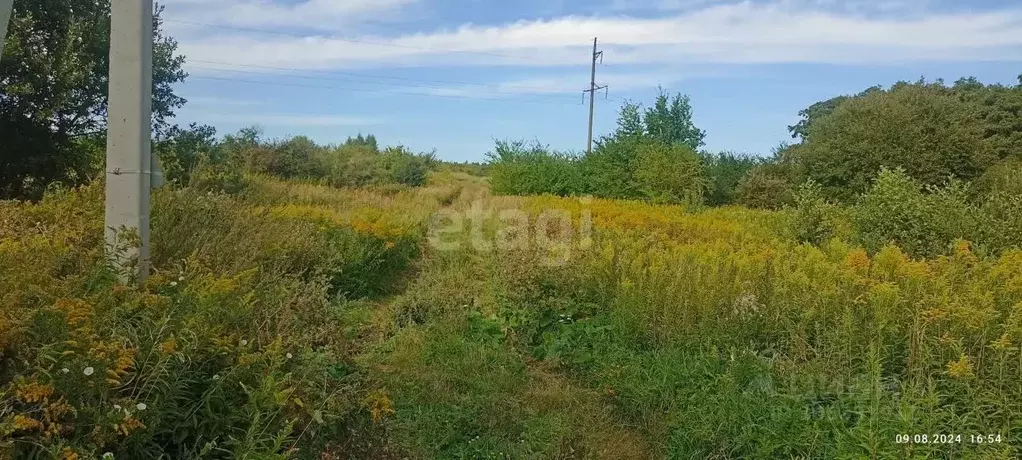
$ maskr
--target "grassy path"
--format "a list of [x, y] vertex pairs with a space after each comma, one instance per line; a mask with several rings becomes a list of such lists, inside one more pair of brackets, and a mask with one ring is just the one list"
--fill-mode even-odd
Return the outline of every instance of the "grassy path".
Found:
[[[492, 270], [497, 255], [465, 249], [441, 252], [427, 246], [403, 292], [356, 311], [362, 322], [359, 341], [364, 345], [357, 360], [387, 393], [380, 434], [386, 438], [383, 455], [419, 458], [580, 458], [631, 459], [650, 458], [650, 451], [643, 437], [617, 419], [603, 392], [576, 386], [548, 363], [532, 359], [515, 346], [486, 318], [494, 309]], [[485, 183], [461, 179], [461, 193], [445, 209], [464, 212], [475, 203], [487, 206], [490, 199]]]

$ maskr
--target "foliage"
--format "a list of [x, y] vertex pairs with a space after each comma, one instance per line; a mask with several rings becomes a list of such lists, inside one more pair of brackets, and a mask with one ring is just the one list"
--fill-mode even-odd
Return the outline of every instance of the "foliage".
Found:
[[838, 235], [838, 222], [841, 217], [841, 209], [838, 205], [827, 200], [823, 192], [823, 188], [816, 182], [810, 180], [800, 186], [794, 194], [795, 213], [792, 222], [794, 235], [797, 241], [809, 243], [815, 245], [821, 245]]
[[172, 184], [187, 185], [193, 170], [205, 159], [209, 161], [219, 161], [218, 154], [219, 146], [216, 137], [216, 129], [210, 126], [193, 123], [186, 130], [176, 126], [172, 127], [168, 133], [166, 140], [154, 143], [153, 151], [160, 163], [166, 181]]
[[959, 238], [971, 238], [974, 233], [972, 226], [975, 221], [973, 210], [969, 205], [966, 187], [961, 182], [953, 181], [945, 187], [930, 186], [927, 190], [919, 183], [911, 178], [902, 169], [892, 170], [883, 169], [869, 192], [865, 194], [855, 209], [855, 219], [861, 241], [868, 250], [875, 252], [890, 244], [895, 244], [914, 257], [931, 257], [948, 252], [953, 242]]
[[319, 458], [334, 442], [349, 446], [347, 455], [372, 459], [379, 455], [347, 441], [354, 431], [368, 434], [386, 413], [371, 398], [381, 392], [352, 361], [353, 350], [345, 337], [347, 298], [378, 295], [388, 289], [416, 252], [416, 243], [424, 234], [421, 223], [437, 206], [449, 187], [409, 192], [397, 200], [369, 193], [286, 183], [253, 177], [244, 192], [233, 197], [191, 189], [161, 189], [153, 195], [153, 275], [138, 290], [118, 283], [103, 254], [103, 182], [70, 191], [54, 189], [38, 204], [0, 201], [0, 318], [0, 457], [59, 457], [98, 458], [108, 451], [118, 458]]
[[[389, 338], [371, 353], [393, 391], [392, 441], [418, 458], [564, 458], [565, 445], [584, 458], [629, 458], [621, 450], [613, 452], [600, 440], [617, 439], [637, 458], [872, 458], [945, 456], [950, 446], [927, 444], [900, 445], [887, 441], [898, 433], [1000, 432], [1002, 441], [970, 446], [967, 455], [1012, 458], [1020, 448], [1010, 440], [1020, 412], [1017, 351], [1022, 253], [1012, 249], [999, 256], [984, 255], [960, 240], [946, 256], [916, 260], [895, 246], [886, 245], [873, 254], [833, 236], [818, 246], [799, 244], [784, 231], [791, 213], [722, 208], [693, 213], [676, 206], [650, 206], [639, 202], [543, 197], [492, 197], [481, 204], [486, 209], [525, 209], [533, 217], [548, 209], [592, 213], [593, 246], [577, 250], [566, 266], [547, 267], [538, 262], [542, 251], [536, 246], [513, 250], [477, 251], [467, 244], [429, 260], [421, 277], [398, 302], [386, 326]], [[825, 226], [834, 221], [818, 186], [808, 185], [799, 201], [816, 203]], [[610, 414], [603, 422], [584, 414]]]
[[883, 90], [880, 85], [869, 88], [855, 96], [839, 96], [823, 101], [818, 102], [805, 109], [801, 110], [798, 114], [802, 119], [796, 125], [787, 127], [793, 139], [803, 140], [807, 139], [812, 128], [817, 121], [833, 113], [840, 104], [849, 100], [855, 97], [863, 97]]
[[[676, 94], [672, 99], [664, 88], [658, 88], [658, 93], [652, 106], [645, 110], [643, 121], [646, 135], [664, 144], [672, 145], [677, 143], [688, 146], [691, 150], [695, 150], [704, 145], [705, 132], [697, 128], [692, 121], [692, 109], [688, 95]], [[623, 108], [622, 115], [626, 114]]]
[[939, 185], [951, 176], [971, 181], [992, 165], [996, 158], [983, 135], [983, 125], [977, 120], [974, 108], [957, 97], [941, 84], [898, 84], [887, 91], [873, 91], [864, 96], [848, 100], [838, 105], [831, 114], [814, 122], [803, 145], [796, 151], [800, 177], [813, 180], [820, 184], [827, 196], [847, 201], [864, 192], [882, 167], [903, 168], [908, 176], [927, 185]]
[[779, 173], [774, 165], [767, 164], [758, 166], [751, 169], [741, 178], [734, 191], [736, 203], [752, 208], [761, 209], [780, 209], [785, 206], [793, 203], [793, 191], [787, 177], [781, 172]]
[[668, 145], [656, 143], [650, 143], [641, 147], [635, 155], [634, 178], [636, 189], [645, 197], [655, 203], [677, 203], [700, 204], [706, 186], [700, 156], [685, 144]]
[[[19, 0], [12, 15], [0, 67], [0, 131], [6, 135], [0, 150], [0, 198], [23, 198], [38, 199], [47, 185], [56, 181], [72, 186], [86, 182], [93, 176], [95, 164], [86, 152], [76, 147], [76, 138], [105, 130], [107, 104], [110, 26], [110, 0], [56, 2], [40, 0]], [[173, 93], [173, 85], [187, 77], [181, 69], [183, 58], [177, 54], [177, 42], [163, 34], [160, 7], [154, 19], [153, 129], [158, 138], [170, 129], [169, 120], [185, 101]]]
[[602, 197], [646, 200], [675, 203], [700, 201], [707, 187], [701, 159], [694, 151], [702, 144], [705, 133], [695, 127], [691, 121], [692, 111], [688, 97], [680, 94], [671, 99], [661, 87], [653, 106], [643, 112], [639, 104], [627, 102], [620, 109], [617, 132], [613, 135], [596, 140], [594, 149], [581, 156], [551, 151], [538, 143], [498, 141], [496, 150], [488, 154], [492, 188], [495, 193], [518, 195], [553, 194], [562, 196], [588, 194]]
[[993, 152], [999, 159], [1022, 158], [1022, 101], [1022, 74], [1018, 84], [1012, 87], [999, 84], [985, 85], [973, 77], [957, 80], [952, 87], [952, 92], [975, 107], [977, 117], [983, 126], [983, 134]]
[[721, 152], [717, 153], [702, 153], [701, 155], [706, 177], [709, 182], [709, 189], [705, 199], [708, 205], [719, 206], [735, 204], [741, 197], [739, 187], [749, 173], [762, 163], [761, 159], [748, 155], [736, 154], [732, 152]]
[[525, 141], [515, 141], [497, 140], [494, 151], [487, 153], [490, 164], [490, 184], [495, 193], [518, 195], [544, 194], [569, 195], [581, 193], [584, 186], [578, 158], [570, 153], [552, 152], [537, 142], [528, 145]]

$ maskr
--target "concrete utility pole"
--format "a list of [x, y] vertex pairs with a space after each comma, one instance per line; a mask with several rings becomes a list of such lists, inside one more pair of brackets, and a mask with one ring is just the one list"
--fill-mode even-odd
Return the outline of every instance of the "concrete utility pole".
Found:
[[595, 78], [596, 74], [596, 64], [598, 59], [602, 62], [603, 51], [597, 51], [597, 38], [594, 38], [593, 45], [592, 64], [590, 88], [591, 89], [584, 91], [589, 93], [590, 102], [589, 109], [588, 138], [587, 149], [587, 153], [591, 153], [592, 149], [593, 130], [594, 110], [594, 101], [596, 91], [607, 88], [606, 85], [597, 87]]
[[108, 246], [123, 249], [124, 241], [118, 241], [118, 232], [124, 228], [136, 232], [139, 239], [137, 247], [131, 247], [126, 254], [111, 254], [118, 257], [113, 261], [125, 270], [133, 258], [137, 260], [136, 274], [138, 282], [145, 281], [149, 271], [149, 232], [150, 206], [152, 82], [153, 18], [153, 0], [112, 0], [108, 121], [106, 169], [106, 200], [105, 217], [106, 239]]
[[0, 0], [0, 58], [2, 58], [8, 26], [12, 14], [13, 4], [13, 0]]

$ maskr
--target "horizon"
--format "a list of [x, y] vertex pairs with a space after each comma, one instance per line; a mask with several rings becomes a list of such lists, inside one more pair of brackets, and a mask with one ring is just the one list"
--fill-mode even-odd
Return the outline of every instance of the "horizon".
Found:
[[589, 109], [581, 91], [588, 87], [593, 36], [597, 37], [605, 58], [597, 67], [597, 84], [610, 86], [596, 95], [594, 138], [614, 130], [618, 108], [626, 100], [649, 104], [659, 87], [690, 96], [695, 124], [707, 132], [705, 150], [765, 155], [782, 142], [793, 142], [787, 128], [800, 120], [797, 112], [819, 101], [901, 81], [976, 78], [986, 84], [1017, 84], [1022, 64], [1022, 9], [1004, 0], [973, 2], [878, 0], [789, 0], [755, 1], [699, 0], [606, 0], [595, 5], [569, 0], [550, 3], [534, 0], [498, 5], [472, 0], [441, 2], [436, 0], [332, 1], [322, 0], [167, 0], [163, 14], [165, 32], [176, 39], [190, 77], [176, 89], [189, 103], [178, 111], [176, 122], [214, 125], [220, 136], [248, 126], [260, 126], [270, 139], [302, 134], [322, 144], [339, 143], [359, 133], [376, 135], [382, 145], [403, 145], [414, 151], [435, 151], [442, 160], [483, 162], [495, 139], [536, 140], [558, 151], [584, 151]]

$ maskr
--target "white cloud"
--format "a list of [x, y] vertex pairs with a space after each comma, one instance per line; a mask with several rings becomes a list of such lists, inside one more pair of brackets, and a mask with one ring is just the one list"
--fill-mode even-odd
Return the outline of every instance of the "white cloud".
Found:
[[[374, 68], [412, 66], [472, 66], [571, 67], [585, 65], [593, 37], [598, 35], [608, 63], [618, 65], [641, 64], [664, 65], [774, 63], [895, 63], [924, 60], [951, 62], [983, 60], [1022, 60], [1022, 9], [1004, 9], [999, 11], [870, 16], [806, 5], [804, 0], [794, 7], [791, 0], [779, 0], [771, 5], [746, 2], [709, 6], [656, 18], [640, 18], [625, 16], [568, 16], [547, 20], [521, 21], [498, 25], [465, 24], [456, 28], [392, 36], [359, 36], [353, 41], [338, 40], [322, 34], [298, 37], [216, 30], [211, 33], [194, 28], [179, 28], [173, 31], [188, 58], [304, 69]], [[457, 50], [488, 54], [451, 53], [442, 50]], [[381, 5], [406, 0], [384, 0]], [[238, 1], [219, 0], [232, 5]]]
[[259, 101], [244, 100], [213, 96], [185, 96], [188, 102], [188, 108], [201, 107], [256, 107], [264, 104]]
[[[496, 98], [524, 95], [549, 96], [559, 96], [568, 101], [582, 102], [582, 91], [588, 89], [587, 76], [563, 73], [556, 75], [538, 76], [508, 80], [490, 85], [460, 85], [426, 90], [428, 94]], [[603, 72], [599, 74], [598, 85], [607, 85], [609, 95], [632, 90], [652, 88], [661, 85], [667, 86], [692, 77], [701, 76], [720, 75], [719, 73], [703, 72], [671, 72], [666, 70], [655, 72]], [[597, 95], [598, 99], [604, 95], [602, 90]]]
[[165, 19], [207, 23], [237, 27], [272, 28], [290, 28], [335, 30], [344, 25], [350, 25], [363, 18], [384, 19], [389, 15], [395, 15], [399, 8], [416, 2], [419, 0], [305, 0], [292, 4], [286, 4], [271, 0], [163, 0], [167, 6]]
[[302, 114], [258, 113], [224, 112], [202, 112], [203, 121], [218, 123], [231, 123], [249, 125], [257, 125], [269, 127], [354, 127], [383, 124], [384, 120], [379, 118], [358, 116], [325, 114], [314, 115]]

